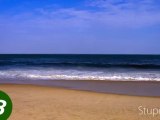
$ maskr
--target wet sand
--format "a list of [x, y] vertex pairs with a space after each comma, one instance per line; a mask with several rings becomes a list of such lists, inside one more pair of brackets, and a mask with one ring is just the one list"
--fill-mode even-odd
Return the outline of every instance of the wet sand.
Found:
[[0, 84], [0, 90], [2, 90], [9, 94], [13, 101], [13, 111], [11, 116], [9, 120], [153, 120], [160, 120], [160, 114], [154, 117], [151, 115], [138, 115], [141, 113], [138, 109], [139, 106], [143, 106], [151, 108], [158, 107], [160, 108], [160, 97], [144, 97], [136, 96], [120, 95], [101, 93], [85, 91], [75, 90], [71, 90], [63, 88], [49, 87], [40, 86], [34, 85], [25, 85], [5, 84]]
[[91, 91], [98, 92], [107, 93], [122, 94], [127, 95], [144, 96], [155, 96], [159, 97], [160, 95], [160, 82], [152, 81], [110, 81], [90, 80], [0, 80], [0, 84], [8, 84], [6, 83], [15, 84], [24, 84], [39, 85], [46, 86], [59, 87], [72, 89], [79, 90]]

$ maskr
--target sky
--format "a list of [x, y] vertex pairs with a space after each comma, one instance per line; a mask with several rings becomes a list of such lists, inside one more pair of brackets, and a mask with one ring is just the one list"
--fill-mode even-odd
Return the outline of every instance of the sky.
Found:
[[0, 54], [6, 54], [4, 53], [15, 54], [29, 54], [33, 53], [44, 54], [160, 54], [160, 1], [156, 0], [0, 0]]

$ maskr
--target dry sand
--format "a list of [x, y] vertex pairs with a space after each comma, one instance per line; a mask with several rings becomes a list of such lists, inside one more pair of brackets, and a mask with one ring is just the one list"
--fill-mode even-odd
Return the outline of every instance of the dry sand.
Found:
[[11, 116], [8, 120], [160, 120], [160, 114], [155, 117], [148, 115], [139, 115], [140, 111], [138, 109], [139, 106], [144, 106], [149, 108], [160, 107], [160, 97], [144, 97], [132, 96], [122, 95], [108, 94], [92, 92], [87, 91], [69, 90], [61, 88], [46, 87], [31, 85], [0, 85], [0, 90], [2, 90], [9, 94], [12, 99], [13, 103], [13, 111]]

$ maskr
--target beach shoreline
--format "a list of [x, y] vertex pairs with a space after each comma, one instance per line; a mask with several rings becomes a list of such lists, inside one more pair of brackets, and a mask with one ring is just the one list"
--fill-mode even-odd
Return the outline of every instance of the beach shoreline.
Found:
[[139, 106], [143, 106], [151, 108], [160, 107], [160, 97], [150, 97], [122, 95], [102, 93], [93, 92], [87, 91], [75, 90], [71, 90], [64, 88], [50, 87], [35, 85], [26, 85], [4, 84], [0, 84], [0, 89], [8, 94], [11, 98], [13, 102], [13, 111], [11, 116], [8, 120], [22, 120], [20, 119], [27, 120], [69, 120], [129, 120], [127, 119], [134, 120], [151, 120], [149, 119], [159, 120], [160, 115], [153, 116], [149, 115], [140, 115], [140, 111], [138, 109]]

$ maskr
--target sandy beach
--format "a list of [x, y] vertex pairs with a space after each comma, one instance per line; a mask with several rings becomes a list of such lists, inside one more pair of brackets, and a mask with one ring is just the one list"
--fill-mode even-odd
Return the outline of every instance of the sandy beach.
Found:
[[13, 103], [13, 111], [11, 116], [8, 120], [153, 120], [160, 120], [160, 115], [153, 116], [151, 115], [139, 115], [140, 113], [138, 107], [141, 106], [149, 108], [155, 108], [160, 107], [160, 97], [145, 97], [135, 96], [121, 95], [101, 93], [91, 92], [88, 91], [72, 90], [62, 88], [50, 87], [46, 87], [34, 85], [25, 85], [5, 84], [0, 84], [0, 90], [2, 90], [9, 94], [12, 99]]

